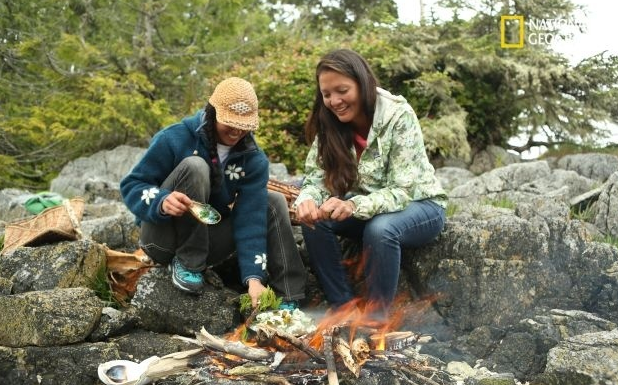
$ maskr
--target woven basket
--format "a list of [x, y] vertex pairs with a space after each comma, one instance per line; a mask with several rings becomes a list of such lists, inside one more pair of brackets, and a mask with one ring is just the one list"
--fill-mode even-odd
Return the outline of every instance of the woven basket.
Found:
[[292, 223], [296, 225], [300, 223], [296, 219], [296, 211], [293, 205], [300, 191], [298, 187], [272, 179], [269, 179], [267, 186], [268, 190], [282, 193], [287, 201], [289, 214]]
[[34, 246], [64, 240], [75, 240], [81, 238], [80, 222], [84, 211], [84, 200], [79, 197], [65, 200], [64, 199], [63, 204], [46, 209], [37, 215], [13, 222], [7, 224], [5, 229], [4, 242], [4, 247], [0, 254], [8, 253], [21, 246]]

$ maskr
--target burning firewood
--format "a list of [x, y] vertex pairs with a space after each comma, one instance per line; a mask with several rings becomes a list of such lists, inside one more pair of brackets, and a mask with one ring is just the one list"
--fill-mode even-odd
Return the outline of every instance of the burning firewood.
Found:
[[[200, 348], [159, 358], [149, 366], [144, 374], [151, 381], [172, 374], [197, 369], [230, 379], [242, 379], [274, 384], [304, 383], [308, 379], [325, 376], [329, 385], [339, 385], [340, 376], [347, 382], [351, 377], [360, 378], [364, 373], [378, 371], [398, 372], [402, 378], [412, 379], [415, 385], [440, 385], [433, 379], [436, 375], [423, 359], [396, 352], [418, 343], [424, 338], [418, 334], [406, 331], [387, 331], [391, 325], [364, 322], [361, 312], [357, 311], [345, 317], [328, 317], [317, 328], [311, 320], [312, 331], [304, 323], [303, 313], [295, 309], [299, 314], [276, 310], [263, 312], [254, 308], [252, 313], [241, 327], [250, 332], [250, 338], [239, 341], [239, 332], [222, 337], [213, 336], [202, 328], [195, 338], [177, 337], [198, 346]], [[289, 328], [291, 322], [297, 318], [302, 328]], [[129, 385], [129, 383], [113, 383], [112, 385]]]
[[324, 354], [326, 362], [327, 368], [327, 376], [329, 385], [338, 385], [339, 383], [335, 359], [333, 352], [332, 343], [332, 338], [333, 328], [325, 330], [322, 333]]
[[229, 341], [212, 335], [202, 328], [200, 332], [196, 337], [198, 342], [203, 346], [216, 350], [232, 354], [253, 361], [263, 361], [272, 359], [273, 353], [270, 352], [263, 349], [255, 348], [246, 345], [238, 341]]
[[360, 375], [361, 367], [362, 363], [359, 364], [355, 359], [352, 354], [350, 347], [347, 342], [342, 339], [341, 337], [333, 338], [334, 349], [339, 355], [341, 357], [344, 364], [357, 379]]
[[390, 332], [382, 334], [375, 334], [370, 337], [372, 350], [400, 350], [416, 344], [421, 336], [422, 335], [407, 331], [403, 331], [401, 332]]
[[320, 362], [325, 362], [324, 357], [316, 350], [309, 345], [306, 341], [302, 340], [291, 334], [264, 324], [254, 326], [254, 328], [257, 334], [258, 341], [271, 341], [274, 337], [278, 337], [286, 341], [312, 358]]
[[368, 343], [365, 339], [355, 338], [352, 342], [351, 347], [351, 351], [353, 355], [357, 362], [361, 365], [370, 358], [371, 351]]

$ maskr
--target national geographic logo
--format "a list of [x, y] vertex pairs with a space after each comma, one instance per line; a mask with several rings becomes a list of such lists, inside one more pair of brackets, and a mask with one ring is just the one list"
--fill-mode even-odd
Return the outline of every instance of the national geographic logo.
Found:
[[532, 18], [525, 20], [523, 15], [502, 15], [500, 23], [500, 33], [501, 39], [500, 44], [502, 48], [523, 48], [525, 40], [529, 45], [550, 45], [555, 42], [570, 40], [574, 38], [574, 31], [580, 31], [584, 25], [576, 20], [559, 18], [553, 19], [538, 19]]
[[501, 42], [500, 44], [502, 48], [523, 48], [524, 44], [524, 29], [525, 25], [524, 20], [524, 16], [516, 15], [501, 15], [500, 28]]

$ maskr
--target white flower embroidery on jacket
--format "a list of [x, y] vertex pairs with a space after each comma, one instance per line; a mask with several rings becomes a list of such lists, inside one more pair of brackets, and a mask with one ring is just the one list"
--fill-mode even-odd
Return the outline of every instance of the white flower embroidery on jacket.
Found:
[[267, 266], [267, 257], [265, 253], [261, 254], [263, 255], [256, 255], [255, 258], [255, 264], [261, 264], [262, 266], [262, 270], [265, 271]]
[[230, 180], [238, 179], [242, 176], [244, 176], [244, 172], [242, 168], [243, 167], [237, 167], [236, 164], [232, 164], [234, 165], [228, 165], [226, 171], [225, 169], [225, 174], [228, 175]]
[[155, 198], [156, 194], [158, 194], [160, 189], [153, 187], [152, 188], [143, 190], [143, 192], [141, 198], [147, 205], [150, 205], [150, 200]]

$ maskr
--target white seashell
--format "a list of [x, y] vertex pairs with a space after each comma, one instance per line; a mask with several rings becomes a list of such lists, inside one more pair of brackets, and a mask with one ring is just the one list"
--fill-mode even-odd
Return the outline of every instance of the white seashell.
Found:
[[190, 213], [197, 219], [201, 222], [205, 224], [210, 225], [217, 224], [221, 219], [221, 214], [214, 208], [210, 205], [206, 203], [196, 202], [198, 201], [192, 201], [192, 204], [189, 208]]
[[139, 363], [126, 360], [114, 360], [103, 363], [98, 366], [98, 375], [100, 380], [107, 385], [144, 385], [149, 383], [152, 381], [145, 376], [143, 376], [151, 363], [159, 359], [159, 356], [153, 356]]

